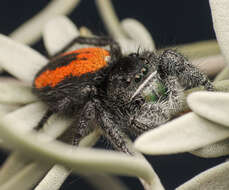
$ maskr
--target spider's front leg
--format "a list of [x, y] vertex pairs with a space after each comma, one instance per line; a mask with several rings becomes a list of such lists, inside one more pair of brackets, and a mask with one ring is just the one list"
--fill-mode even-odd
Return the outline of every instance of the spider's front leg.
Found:
[[160, 73], [162, 78], [169, 76], [174, 76], [178, 78], [181, 85], [186, 88], [191, 88], [196, 87], [200, 85], [204, 86], [206, 90], [213, 91], [214, 89], [213, 85], [212, 84], [206, 75], [200, 72], [199, 69], [192, 65], [184, 56], [177, 52], [169, 49], [167, 50], [166, 50], [161, 54], [159, 63], [158, 68], [159, 73]]
[[[121, 133], [120, 130], [119, 126], [115, 120], [115, 116], [110, 113], [110, 112], [105, 110], [104, 107], [100, 101], [96, 99], [93, 100], [88, 102], [84, 107], [80, 114], [78, 119], [74, 122], [73, 121], [72, 125], [68, 131], [59, 138], [65, 141], [72, 144], [73, 145], [78, 145], [81, 139], [86, 136], [92, 131], [95, 126], [96, 125], [102, 129], [104, 133], [104, 136], [110, 141], [112, 145], [116, 150], [121, 151], [125, 153], [131, 154], [126, 145], [125, 137], [124, 133]], [[70, 140], [71, 142], [68, 141]]]
[[166, 86], [167, 90], [166, 94], [166, 98], [162, 100], [159, 99], [157, 102], [147, 102], [142, 105], [138, 111], [137, 109], [131, 118], [130, 117], [129, 126], [129, 130], [133, 130], [132, 133], [138, 135], [143, 133], [144, 132], [154, 128], [165, 123], [171, 119], [175, 114], [180, 112], [183, 108], [185, 99], [184, 98], [183, 88], [181, 86], [178, 81], [176, 77], [175, 77], [170, 76], [165, 79], [164, 80], [164, 85]]
[[114, 116], [109, 110], [105, 109], [100, 100], [95, 100], [96, 114], [96, 119], [98, 123], [98, 125], [103, 131], [105, 136], [116, 150], [129, 154], [131, 154], [127, 146], [127, 143], [125, 139], [127, 138], [125, 134], [122, 132], [121, 131], [120, 125], [123, 125], [122, 122], [119, 122], [119, 119]]

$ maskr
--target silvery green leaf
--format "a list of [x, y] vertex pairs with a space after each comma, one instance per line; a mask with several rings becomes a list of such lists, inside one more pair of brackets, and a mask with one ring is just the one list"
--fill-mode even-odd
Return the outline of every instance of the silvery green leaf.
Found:
[[214, 82], [214, 87], [215, 87], [217, 91], [225, 92], [229, 92], [229, 80], [228, 79], [226, 80], [222, 80]]
[[216, 34], [217, 40], [219, 44], [221, 51], [225, 58], [226, 58], [227, 64], [229, 63], [229, 24], [228, 26], [229, 20], [229, 16], [228, 12], [229, 8], [229, 1], [227, 0], [209, 0], [210, 5], [211, 9], [212, 17], [214, 28]]
[[229, 93], [221, 92], [197, 92], [190, 94], [187, 99], [188, 104], [193, 111], [199, 115], [209, 120], [220, 124], [225, 126], [229, 126]]
[[88, 181], [91, 185], [95, 187], [95, 189], [102, 190], [108, 190], [106, 189], [113, 190], [129, 190], [129, 189], [126, 184], [123, 183], [118, 177], [104, 174], [85, 174], [84, 176], [86, 177], [86, 181]]
[[92, 36], [93, 36], [93, 34], [91, 30], [85, 26], [81, 26], [79, 29], [80, 35], [85, 36], [89, 36], [87, 37]]
[[221, 164], [205, 171], [198, 175], [193, 178], [177, 188], [175, 189], [178, 190], [228, 190], [229, 184], [229, 163], [228, 161], [226, 162]]
[[111, 2], [111, 0], [105, 0], [107, 1], [101, 0], [96, 0], [95, 3], [97, 7], [99, 13], [102, 19], [107, 30], [111, 36], [115, 39], [120, 39], [127, 38], [127, 34], [124, 31], [116, 14], [115, 11]]
[[25, 132], [26, 126], [22, 123], [18, 123], [15, 118], [14, 122], [10, 122], [9, 119], [2, 119], [0, 122], [0, 137], [10, 144], [15, 148], [23, 153], [27, 154], [36, 159], [41, 160], [50, 164], [59, 164], [72, 169], [75, 173], [95, 172], [102, 173], [106, 172], [116, 174], [123, 174], [133, 176], [137, 176], [142, 178], [146, 181], [150, 182], [151, 185], [156, 185], [162, 188], [161, 184], [158, 181], [157, 177], [153, 171], [150, 165], [144, 159], [126, 155], [126, 154], [116, 152], [100, 150], [96, 150], [85, 148], [76, 148], [57, 141], [52, 142], [48, 136], [43, 134], [39, 134], [34, 132]]
[[4, 104], [0, 104], [0, 115], [4, 115], [10, 112], [14, 111], [20, 107], [18, 105]]
[[58, 16], [60, 17], [56, 17], [48, 22], [47, 23], [44, 28], [43, 34], [44, 42], [46, 48], [50, 55], [53, 55], [59, 51], [72, 40], [79, 35], [79, 30], [78, 32], [77, 28], [67, 17], [63, 16]]
[[10, 78], [1, 78], [0, 81], [0, 103], [9, 104], [25, 104], [33, 102], [37, 100], [37, 97], [32, 94], [32, 90], [31, 87], [17, 80]]
[[43, 56], [34, 50], [29, 47], [19, 43], [1, 34], [0, 37], [0, 65], [3, 69], [7, 71], [19, 79], [28, 83], [31, 84], [35, 75], [38, 71], [42, 67], [47, 63], [47, 59]]
[[[50, 189], [57, 190], [62, 184], [71, 172], [70, 170], [59, 165], [54, 165], [46, 175], [40, 182], [35, 189], [35, 190]], [[82, 139], [84, 141], [82, 142], [81, 140], [79, 146], [86, 147], [90, 147], [95, 144], [100, 136], [100, 131], [98, 130], [94, 130], [92, 133]], [[46, 127], [49, 129], [48, 132], [46, 129], [45, 131], [46, 135], [48, 133], [52, 135], [53, 136], [56, 134], [51, 130], [50, 129], [50, 127]], [[54, 126], [56, 129], [56, 125], [51, 125]]]
[[209, 76], [214, 76], [222, 70], [225, 66], [226, 65], [224, 57], [220, 54], [216, 55], [215, 55], [203, 57], [191, 60], [191, 63], [203, 72]]
[[125, 55], [129, 54], [133, 52], [137, 52], [138, 50], [142, 51], [140, 50], [144, 50], [144, 48], [140, 48], [143, 46], [140, 44], [140, 42], [135, 41], [131, 39], [125, 38], [117, 38], [116, 40], [119, 44], [121, 48], [123, 54]]
[[49, 170], [45, 177], [42, 180], [35, 189], [36, 190], [45, 190], [43, 189], [52, 190], [58, 190], [61, 186], [65, 180], [69, 175], [70, 174], [70, 170], [65, 168], [64, 167], [59, 165], [55, 165], [51, 170]]
[[[45, 174], [50, 168], [50, 165], [46, 164], [36, 163], [32, 163], [30, 164], [29, 164], [24, 168], [13, 176], [12, 178], [2, 185], [0, 187], [1, 190], [12, 190], [16, 189], [25, 190], [30, 190], [38, 183], [36, 182], [42, 179], [42, 178]], [[27, 180], [29, 175], [29, 183]]]
[[13, 125], [14, 124], [22, 127], [24, 128], [16, 128], [16, 130], [22, 130], [25, 132], [27, 132], [37, 125], [38, 122], [41, 118], [45, 112], [46, 108], [47, 107], [43, 104], [38, 102], [36, 103], [34, 103], [26, 105], [12, 112], [11, 112], [3, 117], [5, 120]]
[[44, 25], [47, 21], [57, 16], [58, 15], [64, 15], [69, 13], [77, 6], [80, 1], [78, 0], [53, 0], [41, 11], [14, 31], [14, 32], [10, 34], [10, 37], [15, 40], [19, 41], [26, 44], [31, 44], [35, 42], [41, 37], [41, 33]]
[[211, 122], [199, 116], [194, 113], [189, 113], [165, 124], [157, 128], [151, 130], [143, 134], [136, 139], [135, 144], [135, 148], [140, 151], [147, 154], [171, 154], [175, 153], [191, 151], [204, 146], [211, 144], [229, 137], [229, 129], [220, 125]]
[[215, 82], [218, 81], [229, 79], [229, 67], [225, 67], [215, 78], [214, 80]]
[[189, 152], [197, 156], [207, 158], [219, 157], [222, 156], [229, 155], [229, 139], [225, 139], [225, 140], [217, 142], [213, 144], [208, 145], [198, 149], [191, 152]]
[[[4, 116], [4, 120], [5, 120], [9, 123], [15, 123], [20, 126], [23, 126], [23, 128], [17, 129], [26, 132], [30, 131], [33, 127], [35, 127], [44, 114], [47, 107], [43, 104], [39, 102], [38, 102], [36, 103], [29, 104], [18, 109]], [[66, 119], [56, 116], [58, 115], [53, 115], [49, 120], [44, 126], [44, 132], [48, 135], [53, 138], [57, 137], [66, 130], [66, 128], [70, 125], [72, 121], [70, 119]]]
[[131, 18], [127, 18], [129, 19], [124, 19], [121, 23], [121, 25], [123, 29], [126, 33], [133, 41], [137, 41], [143, 49], [149, 50], [151, 51], [155, 50], [155, 47], [154, 42], [152, 38], [150, 33], [147, 30], [143, 24], [136, 20]]
[[16, 151], [12, 153], [11, 153], [7, 159], [1, 167], [0, 172], [0, 185], [4, 184], [5, 182], [9, 180], [17, 173], [22, 170], [25, 166], [31, 162], [31, 160], [25, 157], [25, 155], [20, 153]]

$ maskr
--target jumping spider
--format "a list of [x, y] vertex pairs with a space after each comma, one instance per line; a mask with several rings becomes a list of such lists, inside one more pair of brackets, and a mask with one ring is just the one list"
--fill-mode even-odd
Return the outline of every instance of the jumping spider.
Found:
[[[181, 110], [184, 102], [183, 90], [202, 85], [208, 90], [213, 90], [213, 87], [206, 75], [202, 74], [199, 70], [189, 63], [187, 59], [179, 53], [169, 49], [160, 54], [149, 51], [144, 51], [140, 53], [132, 53], [128, 55], [122, 55], [120, 47], [118, 43], [110, 38], [102, 37], [77, 37], [60, 52], [45, 66], [38, 72], [34, 80], [33, 87], [33, 92], [41, 98], [48, 106], [48, 110], [35, 128], [40, 129], [53, 113], [57, 113], [74, 118], [79, 118], [71, 124], [77, 128], [74, 132], [74, 136], [73, 145], [77, 145], [81, 139], [92, 131], [95, 124], [103, 130], [105, 136], [117, 150], [127, 153], [129, 153], [125, 140], [122, 137], [120, 130], [126, 129], [133, 134], [138, 135], [148, 130], [156, 127], [170, 120], [172, 116]], [[92, 45], [97, 47], [84, 48], [65, 53], [64, 52], [75, 43]], [[101, 47], [109, 46], [109, 51]]]

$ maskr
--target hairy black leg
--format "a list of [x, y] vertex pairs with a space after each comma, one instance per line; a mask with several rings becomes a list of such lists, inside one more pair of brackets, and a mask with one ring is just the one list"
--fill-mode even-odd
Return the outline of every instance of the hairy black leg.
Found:
[[125, 153], [131, 154], [129, 150], [128, 151], [127, 142], [125, 141], [126, 137], [125, 134], [120, 131], [121, 130], [120, 127], [121, 122], [118, 122], [118, 119], [112, 114], [108, 111], [104, 109], [104, 108], [99, 100], [95, 100], [96, 102], [96, 119], [98, 123], [98, 126], [103, 130], [104, 134], [105, 137], [109, 140], [112, 145], [116, 150], [121, 151]]
[[176, 76], [179, 80], [180, 83], [183, 87], [188, 88], [196, 87], [200, 85], [204, 86], [206, 90], [212, 91], [215, 89], [214, 88], [207, 76], [199, 71], [199, 69], [194, 66], [190, 63], [188, 61], [184, 56], [180, 54], [175, 51], [168, 49], [170, 50], [165, 50], [160, 57], [159, 65], [159, 69], [158, 70], [160, 73], [162, 77], [166, 77], [170, 75], [172, 76]]
[[41, 119], [35, 127], [34, 129], [36, 130], [40, 130], [44, 125], [50, 117], [52, 114], [60, 112], [67, 109], [69, 106], [71, 102], [70, 101], [67, 97], [66, 97], [61, 100], [57, 101], [55, 107], [53, 106], [49, 108], [48, 109], [45, 113]]
[[61, 135], [58, 139], [59, 139], [67, 143], [74, 145], [78, 145], [81, 139], [86, 136], [92, 131], [94, 123], [93, 122], [95, 119], [95, 110], [94, 103], [90, 101], [91, 102], [87, 102], [81, 111], [77, 116], [75, 116], [76, 118], [69, 127], [67, 131]]
[[68, 109], [70, 106], [72, 102], [71, 101], [69, 97], [66, 97], [62, 99], [58, 101], [57, 101], [56, 105], [55, 112], [62, 112], [66, 110], [68, 110]]
[[84, 107], [81, 113], [80, 112], [80, 116], [74, 132], [73, 135], [73, 139], [72, 144], [74, 145], [78, 145], [81, 139], [86, 136], [92, 131], [95, 119], [95, 106], [93, 102], [89, 101]]
[[83, 37], [79, 36], [74, 39], [68, 44], [57, 53], [56, 52], [55, 56], [60, 54], [64, 52], [76, 43], [81, 44], [85, 44], [97, 46], [105, 46], [109, 45], [110, 47], [110, 51], [113, 56], [118, 59], [120, 56], [121, 58], [121, 51], [120, 47], [118, 43], [112, 39], [108, 37]]
[[53, 110], [52, 112], [49, 108], [45, 113], [41, 119], [35, 127], [34, 129], [36, 130], [40, 130], [44, 125], [53, 113]]
[[176, 77], [169, 76], [168, 78], [164, 79], [166, 87], [167, 87], [167, 95], [166, 99], [161, 100], [159, 99], [156, 103], [148, 102], [144, 103], [140, 108], [140, 109], [133, 114], [133, 117], [130, 118], [129, 123], [129, 130], [134, 130], [137, 136], [138, 135], [144, 132], [154, 128], [169, 121], [172, 117], [174, 115], [182, 110], [184, 103], [184, 96], [182, 88], [179, 83]]

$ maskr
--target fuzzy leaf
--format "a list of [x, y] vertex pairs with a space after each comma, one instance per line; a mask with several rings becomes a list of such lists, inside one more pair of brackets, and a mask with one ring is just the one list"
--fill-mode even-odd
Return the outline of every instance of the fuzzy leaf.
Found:
[[71, 146], [56, 141], [52, 143], [47, 135], [39, 134], [32, 132], [26, 132], [22, 129], [26, 128], [23, 123], [19, 123], [14, 120], [14, 122], [10, 122], [9, 119], [4, 119], [0, 121], [0, 135], [4, 140], [17, 149], [30, 156], [35, 158], [35, 159], [44, 161], [50, 164], [59, 164], [72, 169], [75, 173], [94, 172], [102, 173], [106, 172], [116, 174], [122, 174], [134, 176], [139, 176], [147, 181], [155, 184], [161, 186], [159, 182], [157, 177], [148, 163], [144, 159], [126, 155], [122, 153], [112, 152], [113, 151], [96, 150], [85, 148], [74, 148]]
[[[16, 189], [25, 190], [29, 190], [33, 188], [37, 183], [37, 181], [41, 180], [42, 178], [48, 170], [49, 170], [50, 166], [46, 164], [34, 163], [30, 163], [32, 164], [29, 164], [19, 172], [12, 178], [1, 186], [0, 187], [1, 190], [12, 190]], [[27, 181], [29, 175], [29, 184]]]
[[111, 2], [111, 0], [105, 0], [107, 1], [101, 0], [96, 0], [95, 3], [97, 7], [99, 13], [102, 19], [107, 30], [112, 37], [116, 39], [123, 38], [127, 38], [127, 36], [122, 27], [120, 24], [119, 20], [114, 10], [113, 6]]
[[60, 50], [72, 40], [79, 35], [79, 31], [78, 31], [76, 26], [66, 17], [62, 16], [60, 16], [51, 20], [45, 25], [43, 33], [44, 43], [46, 47], [46, 48], [50, 55], [54, 55], [56, 53]]
[[34, 95], [32, 93], [31, 87], [17, 80], [10, 78], [1, 78], [0, 81], [0, 103], [9, 104], [25, 104], [33, 102], [37, 100], [37, 97]]
[[25, 166], [31, 162], [30, 159], [29, 159], [24, 156], [25, 155], [20, 153], [15, 151], [16, 152], [11, 153], [10, 155], [1, 167], [0, 172], [0, 185], [4, 184], [5, 182], [10, 180], [15, 174], [22, 170]]
[[81, 1], [77, 0], [53, 0], [41, 11], [39, 13], [29, 20], [22, 25], [12, 33], [11, 32], [10, 37], [16, 40], [26, 44], [31, 44], [37, 41], [41, 36], [42, 30], [45, 23], [49, 20], [57, 16], [58, 15], [62, 15], [70, 13], [78, 4]]
[[229, 64], [229, 22], [229, 16], [228, 12], [229, 8], [229, 1], [227, 0], [209, 0], [210, 5], [211, 9], [212, 16], [214, 28], [216, 34], [217, 40], [219, 44], [221, 51], [225, 58], [226, 58], [227, 64]]
[[209, 120], [220, 124], [229, 127], [229, 93], [219, 92], [196, 92], [191, 94], [190, 94], [187, 99], [188, 104], [193, 111], [199, 115]]
[[4, 116], [4, 119], [9, 122], [13, 124], [18, 124], [16, 125], [24, 127], [20, 129], [20, 128], [16, 130], [22, 130], [26, 132], [30, 130], [34, 127], [35, 127], [38, 122], [41, 118], [45, 112], [45, 110], [46, 106], [43, 104], [38, 102], [36, 103], [29, 104], [18, 109]]
[[60, 187], [68, 176], [69, 176], [70, 172], [70, 170], [58, 165], [55, 165], [47, 174], [42, 180], [39, 184], [35, 189], [36, 190], [41, 190], [45, 189], [52, 190], [56, 190], [60, 188]]
[[189, 113], [185, 115], [167, 123], [155, 129], [153, 129], [141, 135], [135, 142], [135, 147], [140, 151], [147, 154], [169, 154], [183, 152], [191, 151], [196, 149], [229, 137], [229, 129], [225, 127], [218, 125], [198, 116], [194, 113]]
[[218, 157], [222, 156], [229, 155], [229, 139], [225, 139], [225, 140], [217, 142], [213, 144], [208, 145], [199, 149], [195, 150], [191, 152], [189, 152], [197, 156], [205, 158], [209, 158]]
[[42, 67], [47, 63], [47, 59], [43, 56], [34, 50], [24, 45], [12, 40], [9, 38], [5, 36], [0, 34], [0, 65], [3, 69], [7, 71], [19, 79], [28, 83], [31, 84], [35, 75], [38, 71]]
[[129, 19], [124, 19], [121, 23], [121, 25], [123, 29], [133, 41], [137, 41], [140, 45], [141, 48], [152, 51], [155, 50], [155, 46], [152, 38], [150, 34], [144, 26], [143, 24], [138, 21], [134, 19], [128, 18]]
[[10, 112], [14, 111], [20, 107], [17, 105], [2, 104], [0, 104], [0, 115], [4, 115]]
[[205, 171], [193, 178], [177, 188], [176, 190], [228, 190], [229, 184], [229, 163], [228, 161], [224, 163], [212, 168]]

